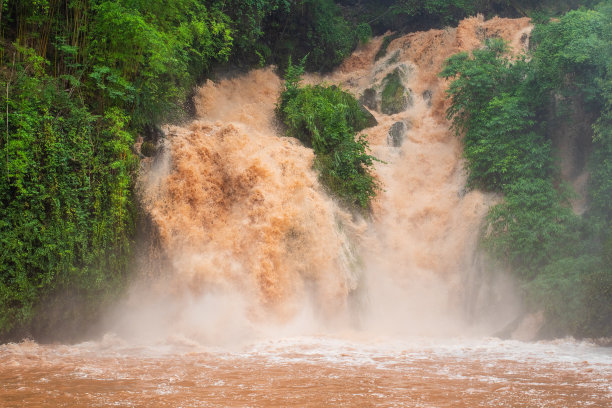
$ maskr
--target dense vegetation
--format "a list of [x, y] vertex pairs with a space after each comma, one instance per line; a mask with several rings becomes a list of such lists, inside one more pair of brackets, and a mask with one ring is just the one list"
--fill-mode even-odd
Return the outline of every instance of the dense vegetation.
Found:
[[[122, 289], [128, 275], [138, 211], [134, 201], [133, 187], [139, 159], [130, 149], [138, 135], [150, 140], [158, 136], [156, 125], [183, 118], [193, 86], [220, 67], [249, 67], [271, 63], [284, 67], [290, 56], [301, 59], [308, 54], [306, 69], [324, 72], [336, 66], [361, 42], [367, 42], [373, 30], [378, 34], [388, 29], [412, 30], [448, 24], [474, 12], [516, 14], [537, 4], [534, 0], [491, 1], [323, 0], [1, 0], [0, 9], [0, 340], [30, 335], [40, 338], [49, 334], [70, 338], [82, 331], [81, 325], [94, 319], [102, 304], [112, 301]], [[367, 154], [364, 141], [351, 136], [364, 126], [353, 99], [339, 89], [328, 87], [300, 87], [290, 80], [281, 108], [289, 130], [315, 149], [322, 181], [348, 205], [365, 209], [377, 189], [367, 169], [373, 158]], [[595, 230], [593, 244], [610, 258], [609, 212], [606, 201], [610, 191], [610, 142], [606, 137], [612, 119], [607, 113], [597, 122], [597, 147], [592, 154], [593, 183], [589, 228]], [[592, 82], [594, 103], [609, 105], [609, 100], [597, 102], [610, 82]], [[559, 76], [568, 74], [577, 61], [558, 60]], [[549, 147], [543, 142], [540, 153], [547, 156]], [[554, 67], [550, 69], [548, 80], [554, 84]], [[548, 52], [564, 55], [551, 44]], [[318, 119], [313, 123], [301, 108]], [[581, 264], [586, 268], [593, 264], [590, 259]], [[606, 61], [601, 54], [598, 71]], [[549, 194], [560, 195], [556, 187]]]
[[524, 17], [530, 15], [560, 15], [569, 9], [581, 6], [591, 6], [598, 0], [432, 0], [338, 0], [347, 19], [355, 24], [364, 23], [370, 25], [375, 35], [382, 35], [388, 30], [403, 32], [410, 31], [424, 30], [457, 24], [461, 19], [480, 13], [487, 17], [497, 16], [510, 17]]
[[299, 87], [300, 76], [303, 72], [303, 65], [293, 67], [290, 62], [287, 70], [285, 88], [280, 98], [277, 112], [287, 128], [287, 134], [300, 140], [306, 145], [313, 148], [315, 155], [314, 167], [319, 171], [320, 179], [325, 186], [348, 207], [364, 212], [369, 209], [370, 201], [375, 195], [378, 187], [370, 171], [375, 158], [367, 153], [368, 144], [364, 135], [356, 135], [357, 132], [367, 127], [369, 122], [365, 111], [353, 96], [337, 87], [320, 85]]
[[[509, 266], [522, 279], [531, 307], [544, 309], [548, 316], [546, 334], [612, 335], [612, 165], [611, 78], [612, 70], [612, 3], [604, 2], [594, 10], [571, 11], [557, 21], [545, 21], [534, 29], [532, 51], [529, 56], [510, 57], [505, 43], [497, 38], [488, 40], [485, 47], [470, 54], [460, 53], [449, 59], [441, 75], [454, 80], [448, 89], [452, 104], [448, 111], [455, 128], [463, 137], [470, 185], [504, 194], [504, 201], [490, 211], [482, 242], [494, 260]], [[583, 216], [576, 215], [569, 204], [572, 192], [561, 180], [551, 143], [558, 129], [573, 118], [570, 114], [579, 104], [586, 116], [595, 118], [590, 163], [589, 208]]]

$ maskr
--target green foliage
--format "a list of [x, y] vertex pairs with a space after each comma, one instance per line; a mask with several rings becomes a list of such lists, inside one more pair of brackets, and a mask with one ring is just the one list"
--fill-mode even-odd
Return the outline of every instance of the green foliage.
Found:
[[370, 169], [376, 159], [367, 153], [368, 147], [367, 141], [363, 135], [355, 136], [355, 133], [367, 127], [368, 119], [364, 114], [358, 101], [351, 95], [335, 86], [311, 86], [299, 87], [299, 76], [303, 68], [290, 66], [287, 70], [285, 89], [279, 100], [278, 113], [287, 128], [287, 135], [301, 140], [304, 144], [313, 148], [316, 156], [314, 166], [319, 172], [322, 183], [345, 204], [351, 208], [367, 211], [370, 201], [375, 195], [378, 187]]
[[333, 0], [301, 0], [293, 3], [289, 12], [276, 12], [269, 19], [269, 29], [264, 39], [269, 43], [273, 44], [272, 49], [277, 58], [275, 62], [280, 65], [284, 64], [288, 54], [300, 59], [307, 55], [306, 69], [313, 71], [328, 71], [342, 62], [353, 51], [359, 40], [357, 35], [360, 31], [363, 35], [365, 26], [359, 31], [355, 30], [342, 16]]
[[[470, 185], [505, 194], [504, 201], [491, 209], [484, 228], [483, 243], [488, 252], [511, 267], [525, 284], [531, 305], [546, 310], [548, 319], [547, 334], [611, 335], [612, 272], [610, 265], [612, 174], [612, 128], [610, 118], [610, 72], [612, 56], [612, 6], [607, 2], [593, 10], [571, 11], [559, 20], [536, 26], [533, 35], [534, 49], [529, 57], [512, 58], [506, 55], [507, 49], [502, 40], [489, 40], [483, 48], [472, 53], [461, 53], [449, 58], [440, 76], [453, 79], [448, 92], [452, 104], [447, 113], [457, 133], [463, 136]], [[600, 114], [594, 126], [594, 139], [589, 167], [591, 174], [589, 193], [590, 208], [583, 217], [576, 216], [569, 207], [568, 195], [555, 168], [551, 143], [545, 136], [552, 133], [546, 108], [559, 101], [572, 101], [585, 100], [587, 110]]]
[[468, 181], [469, 185], [495, 191], [508, 192], [506, 186], [522, 178], [547, 179], [551, 176], [552, 162], [550, 143], [544, 137], [536, 118], [542, 97], [533, 84], [533, 72], [524, 58], [514, 59], [505, 56], [508, 47], [501, 39], [489, 39], [482, 50], [474, 50], [472, 57], [466, 53], [457, 54], [449, 58], [441, 75], [447, 78], [456, 78], [449, 87], [448, 94], [452, 103], [448, 111], [448, 118], [452, 119], [455, 130], [464, 136], [464, 152], [470, 172]]
[[292, 15], [292, 8], [297, 7], [299, 2], [284, 0], [214, 0], [210, 9], [219, 11], [228, 16], [231, 28], [234, 34], [235, 44], [232, 55], [234, 61], [243, 60], [251, 63], [254, 56], [265, 59], [271, 56], [270, 44], [266, 36], [273, 33], [277, 36], [279, 27], [271, 22], [275, 16], [285, 19]]
[[91, 25], [88, 53], [93, 70], [90, 75], [96, 86], [91, 91], [97, 95], [98, 106], [118, 106], [125, 109], [129, 107], [135, 125], [142, 126], [148, 123], [155, 123], [178, 114], [176, 109], [195, 83], [195, 79], [207, 69], [213, 61], [226, 61], [230, 53], [233, 39], [227, 16], [218, 12], [208, 12], [204, 5], [194, 0], [173, 1], [169, 7], [164, 1], [145, 2], [136, 0], [118, 2], [108, 1], [102, 2], [93, 8], [94, 16]]
[[456, 23], [464, 17], [490, 11], [492, 4], [499, 2], [483, 0], [477, 1], [455, 0], [341, 0], [337, 2], [344, 5], [343, 10], [348, 20], [360, 22], [368, 22], [379, 36], [387, 31], [411, 31], [422, 30]]
[[427, 19], [434, 19], [439, 24], [447, 25], [455, 23], [466, 16], [474, 15], [477, 10], [482, 10], [487, 1], [450, 0], [423, 0], [419, 1], [411, 0], [399, 0], [391, 7], [393, 13], [397, 15], [403, 15], [407, 17], [413, 17], [417, 16]]
[[487, 19], [497, 16], [514, 18], [527, 16], [535, 19], [539, 22], [547, 21], [552, 17], [558, 17], [569, 10], [581, 7], [590, 7], [601, 0], [477, 0], [473, 1], [461, 0], [335, 0], [341, 7], [344, 17], [355, 25], [364, 22], [370, 25], [375, 35], [383, 35], [388, 31], [403, 33], [453, 26], [464, 18], [481, 14]]
[[483, 242], [485, 247], [498, 258], [512, 266], [516, 273], [526, 280], [532, 279], [539, 273], [541, 268], [561, 257], [577, 255], [582, 248], [581, 241], [579, 220], [568, 207], [566, 201], [548, 180], [526, 176], [505, 187], [505, 200], [491, 209], [487, 217], [487, 230]]
[[[73, 321], [75, 325], [94, 317], [100, 305], [117, 295], [126, 278], [136, 215], [132, 188], [137, 162], [130, 150], [134, 134], [148, 126], [180, 117], [182, 103], [197, 81], [213, 64], [227, 61], [233, 49], [235, 24], [217, 5], [199, 0], [92, 0], [61, 0], [29, 2], [2, 2], [0, 41], [0, 75], [3, 137], [1, 142], [0, 197], [2, 212], [0, 218], [0, 337], [13, 333], [46, 334], [43, 329], [63, 320]], [[61, 305], [62, 298], [70, 299], [71, 305]]]
[[[129, 150], [132, 140], [131, 134], [123, 130], [128, 116], [116, 108], [109, 110], [103, 118], [92, 115], [80, 101], [72, 99], [60, 86], [61, 80], [41, 74], [26, 75], [31, 66], [27, 59], [25, 64], [17, 64], [14, 75], [1, 81], [2, 87], [10, 86], [10, 97], [0, 96], [0, 105], [8, 108], [8, 117], [3, 114], [2, 129], [7, 129], [2, 145], [3, 159], [0, 164], [0, 239], [2, 249], [0, 255], [0, 335], [27, 325], [36, 314], [39, 319], [47, 315], [38, 300], [54, 293], [73, 293], [74, 306], [82, 308], [77, 318], [82, 321], [92, 317], [98, 305], [111, 299], [124, 282], [127, 270], [134, 219], [134, 210], [131, 203], [131, 174], [135, 168], [135, 162]], [[62, 316], [56, 316], [60, 321], [47, 321], [47, 324], [60, 324]]]
[[399, 69], [395, 69], [394, 71], [386, 75], [386, 76], [383, 80], [384, 87], [381, 93], [381, 112], [388, 114], [395, 114], [403, 111], [408, 107], [409, 101], [409, 96], [406, 89], [402, 83], [401, 74]]
[[612, 275], [609, 270], [609, 263], [602, 262], [601, 258], [590, 255], [579, 255], [581, 256], [559, 258], [547, 265], [536, 278], [526, 286], [527, 291], [532, 299], [537, 300], [536, 307], [543, 307], [547, 311], [548, 319], [545, 329], [547, 336], [562, 336], [568, 333], [579, 333], [584, 336], [597, 337], [612, 331], [612, 303], [610, 302], [612, 286]]
[[609, 34], [606, 29], [605, 16], [601, 13], [594, 10], [571, 11], [560, 19], [560, 21], [536, 26], [533, 35], [533, 40], [536, 46], [534, 53], [535, 59], [534, 63], [538, 72], [541, 86], [547, 89], [557, 89], [565, 93], [580, 90], [589, 102], [597, 102], [599, 91], [599, 81], [605, 73], [610, 54]]
[[260, 0], [214, 0], [208, 9], [222, 13], [229, 18], [228, 22], [234, 40], [231, 58], [233, 64], [252, 66], [273, 63], [284, 68], [288, 55], [300, 59], [309, 54], [307, 69], [314, 71], [327, 71], [336, 66], [353, 51], [360, 41], [367, 42], [371, 36], [371, 29], [367, 23], [351, 24], [342, 16], [334, 0], [299, 0], [295, 1], [283, 0], [264, 1]]
[[312, 48], [308, 53], [308, 58], [306, 67], [314, 70], [327, 71], [340, 64], [354, 49], [356, 42], [355, 33], [340, 14], [335, 4], [330, 0], [303, 0], [302, 5], [307, 23], [300, 33], [304, 33], [307, 46]]
[[362, 44], [366, 44], [371, 39], [372, 35], [372, 30], [369, 24], [365, 23], [360, 23], [356, 28], [356, 34], [358, 41]]

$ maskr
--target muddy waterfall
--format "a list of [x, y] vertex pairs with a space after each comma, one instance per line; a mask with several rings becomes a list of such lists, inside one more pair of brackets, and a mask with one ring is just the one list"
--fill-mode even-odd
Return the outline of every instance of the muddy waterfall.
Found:
[[[371, 219], [365, 220], [340, 208], [325, 192], [312, 169], [313, 152], [283, 135], [274, 119], [274, 107], [283, 83], [270, 68], [203, 85], [195, 97], [198, 118], [186, 126], [168, 126], [158, 156], [145, 164], [140, 190], [144, 206], [154, 224], [163, 266], [144, 268], [143, 275], [151, 274], [166, 298], [230, 297], [238, 299], [249, 325], [264, 321], [289, 322], [307, 306], [316, 320], [326, 325], [350, 325], [417, 334], [460, 331], [468, 320], [505, 322], [514, 314], [511, 284], [500, 279], [481, 288], [473, 282], [478, 279], [476, 248], [480, 224], [496, 196], [466, 190], [460, 139], [450, 130], [446, 116], [445, 81], [436, 76], [446, 58], [455, 53], [480, 47], [486, 37], [503, 37], [518, 51], [524, 50], [530, 29], [529, 20], [482, 19], [477, 17], [463, 21], [458, 28], [415, 33], [393, 40], [383, 58], [374, 60], [383, 39], [375, 39], [357, 51], [330, 76], [306, 76], [305, 82], [336, 84], [360, 97], [379, 124], [365, 130], [374, 155], [382, 160], [375, 170], [383, 188], [375, 202]], [[402, 94], [396, 106], [387, 106], [381, 99], [382, 88], [395, 77], [400, 82]], [[487, 305], [488, 314], [478, 313], [479, 305]]]

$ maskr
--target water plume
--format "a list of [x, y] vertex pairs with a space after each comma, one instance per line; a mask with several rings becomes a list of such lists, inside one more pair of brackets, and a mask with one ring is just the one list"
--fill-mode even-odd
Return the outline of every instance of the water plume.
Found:
[[[499, 197], [476, 190], [467, 190], [461, 139], [454, 134], [446, 117], [448, 102], [444, 94], [449, 82], [437, 76], [447, 58], [460, 51], [469, 51], [482, 46], [486, 38], [500, 37], [506, 40], [516, 53], [525, 50], [531, 28], [529, 19], [494, 19], [486, 21], [481, 16], [463, 20], [457, 28], [413, 33], [391, 41], [384, 59], [374, 60], [381, 38], [359, 50], [335, 72], [322, 80], [339, 84], [356, 95], [363, 95], [368, 88], [380, 91], [389, 72], [400, 72], [403, 84], [410, 96], [411, 105], [404, 111], [389, 115], [381, 113], [378, 109], [371, 109], [379, 124], [375, 127], [365, 130], [375, 155], [387, 163], [377, 165], [376, 172], [384, 187], [374, 206], [374, 222], [363, 240], [362, 255], [367, 261], [365, 278], [369, 300], [364, 320], [374, 329], [398, 331], [416, 334], [434, 334], [445, 335], [466, 332], [466, 321], [484, 323], [484, 331], [490, 333], [516, 315], [519, 302], [511, 280], [502, 275], [485, 277], [481, 275], [477, 246], [480, 228], [490, 206], [498, 201]], [[389, 146], [389, 130], [397, 123], [403, 124], [405, 134], [400, 147]], [[308, 82], [316, 82], [322, 79], [311, 75]]]
[[162, 154], [143, 175], [140, 185], [142, 202], [158, 232], [161, 249], [169, 261], [165, 279], [175, 291], [188, 291], [193, 297], [213, 292], [238, 293], [248, 304], [247, 310], [251, 318], [286, 320], [295, 314], [307, 296], [313, 296], [321, 315], [330, 315], [344, 309], [348, 292], [357, 285], [348, 265], [346, 236], [337, 227], [344, 215], [323, 191], [312, 168], [313, 152], [292, 139], [285, 138], [275, 129], [273, 109], [280, 91], [280, 81], [270, 68], [252, 72], [242, 77], [214, 83], [210, 81], [197, 91], [196, 108], [200, 118], [186, 127], [168, 126]]
[[[372, 219], [366, 222], [340, 209], [321, 187], [312, 168], [313, 152], [295, 140], [283, 137], [274, 122], [274, 107], [281, 89], [281, 81], [271, 68], [256, 70], [239, 77], [204, 84], [195, 94], [197, 119], [187, 126], [167, 126], [161, 154], [144, 168], [140, 182], [141, 201], [158, 235], [158, 250], [164, 254], [163, 278], [155, 278], [167, 298], [192, 299], [190, 307], [233, 308], [241, 312], [229, 319], [242, 322], [238, 325], [288, 324], [296, 316], [312, 315], [314, 319], [335, 327], [354, 324], [364, 330], [409, 334], [451, 334], [466, 330], [466, 309], [473, 313], [477, 306], [465, 307], [469, 300], [491, 292], [507, 305], [513, 302], [511, 283], [496, 291], [492, 282], [483, 292], [473, 282], [483, 280], [477, 273], [477, 237], [485, 214], [498, 197], [465, 188], [466, 177], [460, 139], [451, 130], [445, 114], [448, 103], [444, 95], [448, 83], [437, 76], [445, 59], [457, 52], [481, 47], [485, 38], [500, 35], [517, 51], [526, 46], [530, 20], [485, 19], [477, 17], [462, 21], [458, 28], [408, 34], [391, 42], [385, 58], [373, 60], [382, 40], [378, 37], [355, 52], [340, 68], [326, 77], [307, 75], [304, 83], [336, 83], [359, 97], [370, 87], [380, 92], [387, 74], [398, 71], [409, 96], [409, 108], [394, 114], [384, 114], [374, 107], [372, 111], [379, 125], [365, 130], [374, 154], [385, 162], [376, 165], [376, 173], [384, 188], [373, 204]], [[511, 307], [498, 308], [493, 319], [499, 323], [517, 311]], [[391, 126], [404, 130], [403, 141], [389, 144]]]

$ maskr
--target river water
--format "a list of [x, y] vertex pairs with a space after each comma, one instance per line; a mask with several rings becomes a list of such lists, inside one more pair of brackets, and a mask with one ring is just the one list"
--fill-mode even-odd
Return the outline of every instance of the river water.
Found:
[[132, 406], [137, 407], [209, 407], [216, 406], [271, 407], [371, 406], [394, 407], [609, 407], [612, 402], [612, 349], [570, 340], [530, 343], [489, 338], [479, 339], [456, 338], [443, 340], [416, 338], [401, 340], [360, 337], [354, 333], [344, 336], [305, 336], [259, 341], [229, 349], [199, 346], [178, 337], [171, 343], [135, 347], [109, 334], [101, 341], [68, 346], [64, 345], [43, 346], [30, 342], [0, 346], [0, 406], [7, 407], [76, 407]]

